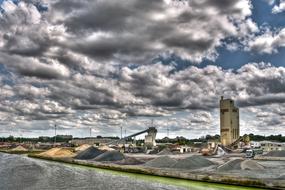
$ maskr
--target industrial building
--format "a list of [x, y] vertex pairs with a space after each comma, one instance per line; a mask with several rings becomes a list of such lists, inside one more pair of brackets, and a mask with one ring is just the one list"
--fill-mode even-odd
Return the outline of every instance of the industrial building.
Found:
[[85, 144], [93, 145], [106, 144], [111, 142], [115, 140], [114, 139], [106, 138], [97, 138], [93, 137], [95, 138], [85, 138], [83, 139], [79, 138], [75, 138], [69, 141], [69, 143], [79, 146]]
[[280, 151], [285, 150], [285, 143], [277, 142], [265, 141], [261, 141], [259, 142], [260, 144], [261, 149], [265, 152], [276, 151]]
[[240, 135], [239, 118], [239, 109], [234, 105], [234, 101], [230, 99], [224, 99], [222, 95], [220, 102], [220, 132], [221, 144], [224, 146], [228, 146], [235, 142], [239, 139]]

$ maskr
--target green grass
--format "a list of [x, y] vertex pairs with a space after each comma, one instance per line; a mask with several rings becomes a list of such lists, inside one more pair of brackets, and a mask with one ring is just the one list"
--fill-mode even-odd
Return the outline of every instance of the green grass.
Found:
[[21, 154], [19, 155], [24, 154], [37, 154], [42, 152], [44, 151], [13, 151], [9, 149], [0, 149], [0, 152], [10, 154]]

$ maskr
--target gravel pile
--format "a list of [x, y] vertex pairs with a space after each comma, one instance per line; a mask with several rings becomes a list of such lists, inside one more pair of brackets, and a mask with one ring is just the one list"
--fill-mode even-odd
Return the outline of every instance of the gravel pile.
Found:
[[283, 151], [273, 151], [269, 152], [263, 156], [276, 157], [285, 157], [285, 150], [281, 150]]
[[122, 159], [124, 160], [114, 162], [115, 164], [124, 165], [139, 165], [145, 163], [133, 157], [125, 157], [125, 159]]
[[104, 153], [106, 151], [100, 150], [98, 149], [92, 146], [88, 148], [87, 149], [80, 152], [73, 158], [83, 160], [93, 159], [98, 156]]
[[241, 163], [241, 169], [244, 170], [264, 170], [264, 166], [260, 165], [260, 164], [253, 160], [246, 160], [242, 162]]
[[172, 155], [173, 154], [169, 148], [164, 148], [163, 150], [158, 153], [158, 155]]
[[20, 145], [18, 146], [17, 147], [12, 149], [12, 151], [29, 151], [27, 149]]
[[49, 157], [58, 157], [62, 158], [69, 157], [74, 157], [75, 155], [74, 153], [67, 149], [63, 148], [53, 148], [45, 152], [39, 154], [40, 156]]
[[222, 165], [218, 167], [218, 171], [227, 171], [236, 170], [240, 170], [241, 168], [241, 162], [244, 160], [240, 159], [234, 159], [236, 160], [231, 160]]
[[146, 164], [145, 162], [145, 166], [151, 167], [162, 168], [170, 168], [178, 162], [176, 160], [171, 158], [167, 156], [162, 156], [164, 157], [159, 157], [149, 161]]
[[115, 149], [108, 147], [110, 146], [104, 145], [100, 145], [98, 148], [98, 149], [108, 151], [114, 151]]
[[125, 157], [121, 152], [117, 151], [107, 151], [93, 159], [91, 160], [98, 161], [119, 161], [125, 159]]
[[75, 151], [78, 152], [83, 151], [89, 148], [90, 147], [92, 146], [88, 144], [84, 144], [80, 146], [75, 148]]
[[189, 170], [196, 169], [200, 168], [207, 167], [214, 165], [214, 163], [207, 159], [203, 157], [198, 155], [194, 155], [181, 160], [178, 160], [177, 163], [172, 166], [172, 168], [185, 169]]

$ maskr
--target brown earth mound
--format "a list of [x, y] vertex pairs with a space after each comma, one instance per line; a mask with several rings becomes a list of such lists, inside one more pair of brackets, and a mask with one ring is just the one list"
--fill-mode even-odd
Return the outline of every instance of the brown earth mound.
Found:
[[63, 148], [53, 148], [45, 152], [39, 154], [40, 156], [49, 157], [58, 157], [62, 158], [69, 157], [73, 157], [76, 155], [73, 152], [67, 149]]
[[108, 147], [110, 146], [104, 145], [102, 145], [98, 147], [99, 150], [112, 151], [116, 150], [115, 149]]
[[29, 151], [27, 149], [20, 145], [18, 146], [17, 147], [12, 149], [12, 151], [24, 151], [22, 152], [27, 151]]
[[84, 144], [80, 146], [75, 148], [75, 151], [78, 152], [83, 151], [89, 148], [90, 147], [92, 146], [88, 144]]

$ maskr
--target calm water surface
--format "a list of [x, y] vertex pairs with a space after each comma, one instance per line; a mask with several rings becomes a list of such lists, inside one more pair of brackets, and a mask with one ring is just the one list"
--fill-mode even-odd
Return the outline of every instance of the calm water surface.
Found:
[[60, 189], [76, 190], [80, 189], [89, 190], [182, 190], [186, 189], [197, 190], [212, 190], [243, 189], [248, 189], [250, 188], [245, 188], [204, 183], [158, 177], [154, 177], [135, 174], [128, 174], [120, 172], [115, 172], [84, 167], [77, 167], [70, 165], [60, 163], [44, 161], [30, 158], [24, 156], [4, 154], [0, 153], [0, 190], [55, 190]]

